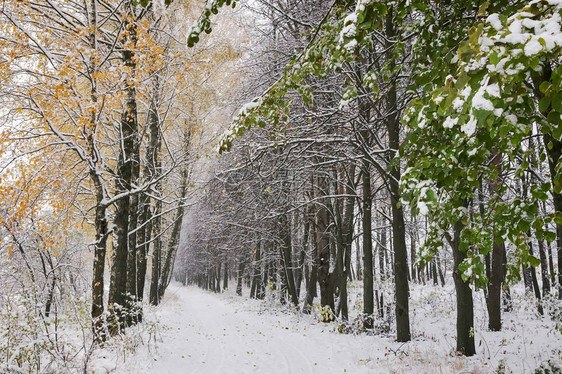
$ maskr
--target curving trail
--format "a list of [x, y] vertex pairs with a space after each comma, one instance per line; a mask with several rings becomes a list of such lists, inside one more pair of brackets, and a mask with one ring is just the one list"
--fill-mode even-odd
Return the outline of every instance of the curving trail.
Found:
[[230, 374], [253, 373], [283, 374], [346, 373], [374, 373], [373, 368], [368, 369], [364, 364], [365, 361], [353, 351], [365, 352], [365, 340], [357, 336], [344, 336], [322, 331], [325, 327], [321, 324], [311, 326], [310, 321], [299, 323], [298, 316], [280, 313], [276, 315], [243, 310], [245, 304], [231, 297], [215, 295], [192, 287], [182, 287], [173, 283], [167, 293], [167, 297], [157, 312], [157, 316], [166, 328], [162, 334], [162, 342], [158, 344], [158, 351], [151, 363], [144, 367], [141, 373], [176, 374]]

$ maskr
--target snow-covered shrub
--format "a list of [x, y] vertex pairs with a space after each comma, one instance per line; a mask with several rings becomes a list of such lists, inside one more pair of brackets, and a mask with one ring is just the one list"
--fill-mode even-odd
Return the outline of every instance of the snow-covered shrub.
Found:
[[549, 359], [547, 362], [540, 365], [539, 367], [535, 369], [534, 374], [562, 374], [562, 367], [557, 363], [553, 362]]
[[39, 371], [41, 367], [40, 358], [41, 352], [53, 349], [52, 345], [42, 331], [43, 324], [35, 310], [34, 302], [28, 293], [16, 293], [2, 296], [0, 312], [0, 371], [5, 372], [30, 372]]
[[366, 318], [373, 318], [365, 315], [361, 313], [351, 321], [342, 321], [338, 326], [337, 331], [341, 334], [349, 334], [358, 335], [364, 332], [365, 330], [364, 326]]
[[72, 373], [80, 370], [88, 359], [88, 355], [84, 353], [91, 344], [91, 339], [88, 335], [90, 325], [88, 304], [85, 298], [76, 298], [73, 302], [73, 306], [62, 312], [55, 307], [48, 318], [44, 315], [41, 303], [37, 303], [37, 292], [35, 288], [14, 291], [0, 295], [0, 373]]
[[555, 322], [555, 328], [558, 332], [562, 334], [562, 301], [558, 299], [558, 298], [551, 294], [545, 294], [542, 301], [543, 302], [543, 306], [546, 312], [553, 322]]
[[319, 321], [322, 322], [332, 322], [336, 320], [336, 317], [331, 308], [329, 305], [327, 305], [323, 307], [317, 304], [315, 306], [318, 311], [319, 315]]

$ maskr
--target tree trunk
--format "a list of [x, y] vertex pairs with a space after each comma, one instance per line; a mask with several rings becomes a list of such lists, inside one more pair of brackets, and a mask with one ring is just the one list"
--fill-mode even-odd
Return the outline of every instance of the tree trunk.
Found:
[[441, 264], [440, 260], [440, 256], [438, 255], [436, 258], [438, 272], [442, 287], [446, 286], [445, 285], [445, 279]]
[[[92, 303], [91, 314], [93, 327], [94, 340], [100, 343], [105, 339], [105, 335], [104, 322], [102, 317], [104, 309], [104, 304], [103, 300], [104, 292], [104, 280], [105, 260], [107, 247], [108, 225], [106, 214], [106, 207], [103, 203], [104, 198], [103, 181], [97, 170], [97, 161], [94, 168], [90, 168], [89, 174], [94, 187], [96, 202], [94, 222], [95, 228], [94, 254], [92, 284]], [[98, 47], [97, 36], [96, 32], [97, 28], [97, 17], [96, 0], [91, 0], [90, 5], [88, 21], [91, 30], [90, 35], [90, 47], [95, 51]], [[89, 64], [89, 74], [92, 82], [90, 94], [93, 105], [97, 104], [98, 97], [96, 82], [94, 76], [97, 70], [96, 64], [91, 56]], [[94, 132], [90, 130], [87, 134], [88, 149], [89, 155], [92, 160], [98, 160], [97, 153], [97, 146], [94, 137]], [[93, 111], [90, 118], [91, 125], [97, 124], [97, 116]]]
[[299, 255], [297, 268], [295, 271], [295, 283], [297, 298], [299, 298], [301, 293], [301, 287], [303, 280], [305, 264], [306, 254], [306, 250], [308, 246], [310, 223], [308, 209], [306, 207], [304, 217], [304, 226], [303, 243]]
[[456, 293], [457, 311], [457, 344], [456, 351], [466, 356], [471, 356], [475, 354], [474, 332], [473, 325], [474, 321], [473, 308], [473, 302], [472, 291], [468, 281], [463, 280], [458, 266], [466, 259], [466, 253], [460, 249], [460, 245], [461, 233], [464, 225], [459, 221], [454, 225], [454, 237], [452, 242], [450, 243], [452, 248], [454, 264], [453, 275]]
[[290, 222], [286, 214], [282, 214], [280, 222], [282, 240], [282, 244], [280, 248], [281, 254], [281, 262], [283, 274], [285, 279], [288, 293], [291, 302], [296, 306], [298, 306], [298, 297], [296, 292], [292, 261], [292, 248], [291, 233]]
[[[159, 305], [159, 281], [161, 274], [161, 219], [162, 201], [158, 199], [155, 203], [153, 215], [151, 218], [150, 197], [146, 194], [142, 194], [142, 203], [144, 206], [144, 216], [146, 220], [150, 220], [144, 230], [145, 241], [139, 250], [138, 265], [139, 277], [138, 281], [139, 295], [143, 298], [145, 278], [147, 269], [147, 256], [149, 248], [149, 244], [152, 240], [153, 253], [152, 258], [151, 281], [150, 287], [149, 302], [153, 305]], [[158, 76], [156, 76], [154, 91], [148, 116], [149, 132], [149, 145], [146, 152], [146, 156], [147, 160], [144, 172], [146, 178], [156, 179], [160, 177], [162, 171], [161, 162], [159, 158], [161, 150], [161, 142], [160, 120], [158, 111], [159, 91], [159, 83]], [[154, 188], [158, 193], [161, 189], [161, 183], [157, 182]]]
[[[128, 313], [129, 300], [126, 295], [127, 291], [127, 274], [129, 250], [128, 246], [130, 207], [131, 197], [126, 193], [132, 190], [131, 184], [133, 176], [134, 163], [137, 158], [135, 154], [135, 146], [138, 134], [137, 105], [136, 101], [135, 74], [136, 64], [134, 60], [134, 51], [124, 48], [122, 54], [122, 60], [128, 72], [126, 81], [126, 101], [120, 124], [121, 144], [117, 169], [116, 188], [117, 194], [127, 194], [118, 200], [116, 204], [114, 223], [116, 242], [114, 246], [114, 257], [110, 277], [109, 303], [112, 310], [112, 333], [117, 333], [124, 327], [125, 317]], [[125, 26], [129, 31], [122, 42], [125, 46], [128, 41], [132, 41], [133, 48], [136, 44], [136, 27], [134, 22], [126, 21]]]
[[543, 296], [550, 293], [550, 284], [548, 268], [548, 263], [543, 240], [539, 240], [538, 242], [540, 261], [541, 259], [541, 274], [542, 286]]
[[[328, 215], [328, 211], [325, 204], [319, 204], [316, 217], [316, 233], [318, 248], [317, 258], [318, 268], [318, 281], [320, 288], [320, 302], [322, 307], [329, 306], [333, 312], [334, 310], [334, 297], [332, 284], [330, 277], [330, 262], [331, 258], [330, 247], [330, 235], [328, 226], [329, 220]], [[322, 176], [318, 178], [319, 187], [318, 195], [323, 197], [326, 193], [326, 184], [325, 177]]]
[[260, 288], [261, 278], [260, 270], [261, 262], [261, 241], [258, 241], [254, 257], [251, 286], [250, 293], [250, 298], [256, 298]]
[[[387, 237], [386, 228], [383, 227], [379, 235], [379, 242], [377, 246], [378, 247], [379, 261], [379, 278], [381, 282], [386, 280], [386, 271], [387, 267], [386, 264], [388, 255], [387, 250]], [[373, 265], [374, 268], [374, 262]]]
[[179, 244], [184, 213], [184, 209], [183, 205], [187, 192], [188, 169], [186, 165], [181, 174], [180, 195], [172, 229], [167, 248], [165, 261], [162, 269], [160, 281], [158, 297], [162, 298], [170, 281], [174, 263]]
[[237, 282], [236, 293], [238, 296], [242, 296], [243, 275], [244, 269], [244, 265], [243, 261], [239, 261], [237, 275]]
[[[361, 261], [362, 255], [362, 246], [361, 246], [359, 241], [359, 237], [358, 236], [356, 243], [356, 256], [355, 260], [356, 264], [356, 278], [359, 282], [363, 280], [363, 274]], [[363, 228], [359, 228], [360, 231]]]
[[228, 269], [228, 263], [226, 260], [224, 264], [223, 277], [223, 291], [226, 291], [228, 288], [228, 276], [229, 278]]
[[[411, 279], [413, 282], [417, 282], [415, 265], [416, 257], [416, 247], [414, 229], [410, 234], [410, 255], [411, 265], [410, 267]], [[413, 221], [414, 225], [413, 225], [415, 228], [415, 220]]]
[[505, 251], [505, 243], [500, 243], [495, 241], [493, 245], [489, 283], [488, 282], [486, 302], [489, 317], [488, 328], [492, 331], [501, 331], [501, 294], [503, 279], [503, 258]]
[[[102, 317], [104, 309], [103, 299], [104, 293], [104, 275], [106, 251], [108, 231], [108, 225], [105, 206], [98, 202], [96, 206], [95, 217], [95, 234], [94, 255], [92, 285], [92, 307], [91, 312], [93, 327], [93, 332], [96, 340], [100, 342], [104, 340], [104, 322]], [[96, 199], [103, 198], [103, 191], [96, 188]]]
[[219, 293], [221, 292], [221, 281], [222, 267], [222, 263], [220, 262], [218, 262], [218, 264], [216, 268], [216, 292]]
[[302, 309], [303, 313], [310, 314], [314, 299], [317, 295], [317, 285], [318, 277], [317, 262], [318, 256], [317, 234], [315, 233], [309, 232], [309, 235], [311, 235], [312, 243], [312, 251], [311, 258], [313, 259], [312, 263], [310, 267], [310, 278], [307, 285], [305, 301], [304, 301]]
[[[536, 271], [535, 267], [531, 266], [527, 268], [530, 276], [530, 280], [532, 287], [533, 292], [534, 290], [535, 297], [537, 300], [537, 310], [540, 315], [543, 315], [543, 310], [540, 289], [538, 284], [538, 280], [536, 275]], [[530, 255], [534, 255], [534, 253], [531, 240], [530, 242], [529, 240], [529, 253]], [[530, 237], [530, 230], [528, 234]]]
[[[151, 234], [152, 232], [152, 221], [149, 220], [150, 214], [150, 199], [147, 195], [143, 194], [140, 199], [140, 209], [139, 224], [143, 226], [138, 230], [137, 238], [138, 242], [137, 247], [137, 283], [136, 287], [138, 295], [138, 300], [141, 301], [144, 299], [144, 291], [147, 268], [147, 254], [149, 250], [149, 244], [152, 238]], [[142, 313], [139, 316], [139, 321], [142, 320]]]
[[159, 199], [155, 205], [155, 216], [153, 226], [153, 237], [154, 235], [151, 274], [151, 280], [149, 300], [150, 304], [155, 306], [159, 304], [160, 300], [159, 296], [160, 292], [159, 290], [160, 286], [161, 270], [162, 246], [161, 233], [161, 217], [162, 203]]
[[362, 217], [363, 235], [363, 301], [364, 327], [367, 329], [373, 329], [373, 324], [374, 303], [373, 296], [373, 259], [372, 236], [372, 198], [370, 169], [368, 162], [364, 159], [362, 166], [362, 185], [363, 213]]

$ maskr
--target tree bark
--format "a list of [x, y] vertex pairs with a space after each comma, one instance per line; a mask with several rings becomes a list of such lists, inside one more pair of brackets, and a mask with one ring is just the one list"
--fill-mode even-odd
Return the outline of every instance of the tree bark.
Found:
[[239, 261], [237, 275], [237, 282], [236, 293], [238, 296], [242, 296], [243, 275], [244, 269], [244, 265], [243, 261]]
[[302, 309], [303, 313], [310, 314], [314, 298], [317, 296], [317, 290], [318, 272], [317, 265], [318, 253], [317, 236], [316, 231], [313, 235], [312, 230], [309, 234], [312, 240], [312, 252], [311, 256], [312, 260], [312, 264], [310, 266], [310, 278], [307, 285], [305, 301], [304, 301]]
[[[114, 255], [110, 278], [109, 303], [112, 309], [112, 333], [116, 333], [124, 327], [125, 317], [128, 313], [129, 300], [126, 295], [127, 291], [127, 274], [129, 250], [128, 245], [130, 201], [130, 196], [126, 195], [117, 201], [114, 222], [116, 242], [114, 246]], [[116, 190], [118, 194], [130, 192], [134, 166], [135, 154], [135, 145], [138, 129], [136, 94], [136, 89], [134, 83], [134, 73], [136, 66], [134, 59], [134, 51], [127, 49], [123, 49], [122, 60], [128, 71], [128, 76], [126, 80], [126, 101], [120, 124], [121, 143], [122, 147], [119, 153], [118, 170], [116, 181]], [[129, 30], [123, 41], [123, 45], [130, 39], [136, 45], [136, 28], [134, 22], [127, 20], [124, 28]]]
[[460, 249], [460, 245], [461, 233], [464, 225], [459, 221], [454, 225], [454, 237], [451, 243], [454, 263], [453, 276], [456, 291], [457, 313], [457, 344], [456, 351], [466, 356], [471, 356], [475, 354], [474, 329], [473, 301], [472, 292], [468, 281], [463, 280], [458, 266], [466, 259], [466, 253]]
[[250, 293], [250, 298], [256, 298], [260, 289], [261, 277], [260, 266], [261, 268], [261, 241], [258, 241], [254, 257], [251, 286]]
[[373, 286], [373, 257], [372, 234], [372, 196], [369, 163], [364, 159], [362, 166], [362, 189], [363, 213], [362, 217], [363, 235], [363, 301], [364, 327], [367, 329], [373, 329], [373, 324], [374, 302], [373, 297], [374, 293]]
[[281, 228], [282, 244], [280, 248], [281, 252], [281, 257], [282, 271], [283, 271], [290, 300], [295, 306], [298, 306], [298, 297], [296, 292], [295, 281], [293, 272], [292, 257], [292, 246], [290, 222], [286, 214], [282, 214], [280, 224]]
[[[105, 338], [104, 322], [102, 318], [104, 307], [104, 280], [105, 260], [107, 248], [108, 227], [108, 223], [106, 215], [107, 206], [103, 203], [104, 197], [103, 181], [97, 170], [98, 158], [94, 131], [86, 127], [87, 132], [88, 152], [91, 159], [95, 163], [90, 167], [89, 174], [94, 187], [96, 202], [94, 221], [95, 229], [94, 254], [92, 284], [92, 302], [91, 313], [93, 328], [94, 339], [100, 344]], [[97, 17], [96, 0], [91, 0], [88, 18], [89, 25], [91, 30], [90, 35], [90, 47], [94, 50], [98, 49], [97, 33]], [[97, 69], [95, 62], [91, 56], [89, 63], [89, 75], [91, 84], [90, 95], [93, 104], [96, 105], [98, 100], [97, 86], [95, 76]], [[94, 130], [97, 126], [97, 119], [96, 114], [92, 112], [90, 120]]]
[[[158, 297], [161, 300], [170, 281], [174, 263], [179, 244], [184, 213], [184, 203], [187, 193], [188, 176], [189, 174], [188, 167], [186, 164], [181, 174], [180, 191], [180, 196], [173, 223], [172, 231], [170, 237], [167, 248], [165, 261], [163, 266], [159, 283]], [[190, 134], [186, 135], [189, 139]]]
[[492, 331], [500, 331], [502, 326], [501, 319], [501, 293], [503, 281], [503, 258], [505, 251], [505, 244], [495, 241], [492, 250], [492, 256], [490, 276], [487, 292], [486, 303], [489, 317], [488, 328]]
[[[316, 217], [316, 233], [318, 248], [317, 260], [318, 266], [318, 281], [320, 288], [320, 302], [322, 307], [329, 306], [333, 312], [334, 310], [334, 297], [333, 288], [330, 275], [330, 259], [331, 261], [330, 240], [328, 211], [325, 200], [319, 204]], [[318, 196], [325, 196], [326, 192], [326, 184], [325, 177], [321, 176], [318, 179]]]
[[162, 243], [161, 236], [161, 217], [162, 203], [159, 199], [155, 205], [155, 216], [153, 226], [153, 234], [154, 238], [153, 243], [152, 264], [151, 269], [151, 279], [149, 301], [151, 305], [158, 305], [160, 301], [159, 294], [161, 271]]

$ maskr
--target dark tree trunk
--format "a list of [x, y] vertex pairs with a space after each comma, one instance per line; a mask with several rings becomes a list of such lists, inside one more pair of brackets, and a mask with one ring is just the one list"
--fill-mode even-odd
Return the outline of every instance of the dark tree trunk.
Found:
[[[386, 271], [387, 267], [386, 265], [388, 254], [387, 249], [387, 237], [386, 228], [383, 228], [378, 236], [379, 238], [379, 242], [377, 246], [378, 247], [379, 261], [379, 278], [382, 282], [386, 280]], [[374, 261], [373, 263], [373, 269], [374, 267]]]
[[367, 329], [373, 329], [373, 324], [374, 303], [373, 296], [373, 274], [374, 272], [372, 238], [372, 201], [371, 180], [369, 163], [365, 160], [362, 165], [362, 190], [363, 212], [362, 216], [363, 236], [363, 301], [364, 327]]
[[[140, 214], [138, 223], [141, 227], [137, 236], [137, 250], [136, 255], [137, 259], [136, 270], [136, 293], [137, 299], [141, 302], [144, 298], [144, 292], [147, 269], [147, 257], [149, 250], [152, 237], [153, 223], [153, 217], [151, 217], [151, 199], [148, 194], [144, 193], [139, 196], [139, 208]], [[159, 176], [160, 168], [159, 154], [161, 145], [160, 122], [158, 113], [159, 87], [158, 77], [156, 77], [154, 88], [154, 93], [151, 99], [150, 109], [148, 115], [149, 136], [148, 145], [146, 151], [146, 160], [143, 175], [145, 181], [153, 180]], [[154, 187], [158, 192], [160, 185], [158, 182]], [[142, 314], [138, 314], [139, 321], [142, 320]]]
[[102, 316], [104, 309], [103, 297], [104, 295], [104, 275], [106, 251], [108, 231], [108, 225], [105, 206], [100, 203], [103, 198], [103, 190], [96, 188], [96, 199], [101, 199], [97, 204], [95, 214], [95, 230], [96, 228], [94, 251], [93, 273], [92, 282], [92, 305], [91, 314], [95, 339], [99, 342], [104, 341], [104, 329]]
[[[505, 312], [510, 312], [512, 309], [512, 305], [511, 298], [510, 289], [508, 286], [504, 287], [503, 297], [504, 309]], [[502, 281], [505, 285], [506, 282], [507, 270], [507, 255], [505, 251], [504, 252], [502, 262]]]
[[[89, 169], [89, 175], [94, 187], [96, 203], [94, 222], [95, 226], [94, 258], [93, 265], [92, 288], [92, 303], [91, 314], [93, 327], [94, 340], [100, 343], [105, 339], [105, 335], [104, 322], [102, 317], [104, 309], [104, 276], [108, 231], [108, 223], [106, 215], [106, 207], [103, 203], [104, 198], [103, 181], [97, 170], [98, 162], [94, 162], [95, 167]], [[98, 48], [97, 33], [97, 19], [96, 0], [91, 0], [88, 19], [90, 31], [90, 47], [94, 50]], [[89, 63], [89, 73], [92, 84], [90, 90], [90, 95], [92, 103], [96, 104], [98, 100], [96, 81], [93, 76], [97, 71], [97, 65], [92, 56]], [[95, 126], [92, 131], [88, 131], [86, 136], [88, 144], [88, 151], [89, 155], [92, 160], [99, 160], [97, 148], [94, 136]], [[98, 124], [96, 113], [92, 112], [90, 122], [93, 126]]]
[[257, 294], [257, 298], [260, 299], [264, 299], [266, 295], [266, 288], [268, 283], [269, 271], [267, 264], [267, 262], [264, 262], [263, 270], [262, 279], [260, 283], [261, 285], [258, 290]]
[[433, 281], [433, 285], [436, 286], [438, 285], [438, 279], [436, 263], [435, 257], [431, 260], [430, 264], [431, 270], [431, 274]]
[[242, 296], [243, 275], [244, 269], [244, 265], [243, 261], [239, 261], [237, 275], [237, 282], [236, 293], [238, 296]]
[[[128, 235], [127, 274], [127, 292], [130, 296], [130, 302], [135, 303], [139, 300], [139, 296], [137, 287], [138, 279], [137, 262], [138, 264], [137, 235], [137, 230], [139, 211], [139, 194], [133, 194], [130, 198], [128, 225]], [[139, 145], [138, 133], [135, 133], [133, 139], [133, 148], [131, 154], [132, 159], [131, 166], [131, 183], [138, 185], [138, 180], [140, 172]], [[131, 305], [131, 311], [130, 322], [135, 323], [137, 320], [137, 313], [140, 314], [141, 312]]]
[[346, 196], [342, 201], [338, 200], [334, 205], [334, 215], [336, 234], [336, 244], [337, 248], [336, 263], [336, 272], [339, 295], [338, 312], [341, 312], [342, 320], [348, 321], [348, 300], [347, 284], [351, 260], [351, 251], [353, 236], [353, 214], [355, 198], [353, 196], [354, 192], [355, 164], [352, 164], [348, 169], [347, 181], [345, 186], [338, 186], [338, 193], [345, 192]]
[[356, 245], [356, 260], [355, 258], [356, 266], [356, 278], [359, 282], [363, 280], [362, 269], [361, 261], [362, 253], [362, 247], [359, 243], [359, 238], [357, 238]]
[[261, 242], [258, 242], [257, 245], [254, 257], [254, 261], [253, 268], [251, 285], [250, 294], [250, 298], [256, 298], [260, 288], [261, 278], [261, 274], [260, 270], [261, 264]]
[[[543, 315], [543, 310], [540, 290], [536, 273], [535, 267], [531, 266], [525, 269], [530, 274], [530, 280], [535, 297], [537, 300], [537, 310], [540, 315]], [[534, 255], [533, 247], [531, 241], [529, 241], [529, 251], [530, 255]], [[530, 230], [528, 234], [530, 237]]]
[[436, 256], [436, 261], [438, 272], [442, 287], [446, 286], [445, 285], [445, 279], [441, 264], [440, 259], [440, 255]]
[[548, 256], [548, 260], [550, 274], [550, 278], [552, 286], [554, 287], [556, 282], [555, 275], [556, 274], [554, 270], [553, 259], [552, 251], [552, 247], [550, 242], [547, 242]]
[[[50, 256], [50, 254], [47, 255], [48, 262], [50, 266], [50, 271], [52, 278], [50, 285], [48, 287], [48, 293], [47, 298], [45, 304], [45, 316], [47, 319], [50, 315], [53, 301], [55, 292], [56, 282], [56, 276], [55, 271], [52, 260]], [[47, 281], [48, 279], [48, 274], [45, 270], [45, 275]]]
[[538, 242], [540, 261], [541, 259], [541, 272], [542, 286], [543, 296], [550, 293], [550, 284], [548, 266], [548, 262], [545, 250], [544, 240], [539, 240]]
[[[136, 64], [134, 60], [134, 51], [125, 48], [122, 53], [122, 61], [132, 76], [126, 78], [126, 101], [120, 124], [121, 144], [117, 169], [116, 188], [117, 194], [125, 194], [125, 196], [119, 199], [116, 204], [114, 222], [116, 242], [114, 246], [114, 256], [110, 276], [109, 303], [112, 309], [112, 333], [117, 333], [123, 327], [124, 317], [127, 313], [129, 301], [126, 296], [127, 290], [128, 246], [130, 207], [131, 197], [126, 193], [131, 191], [131, 184], [133, 176], [134, 163], [137, 158], [135, 154], [135, 145], [137, 140], [138, 132], [136, 93], [136, 89], [134, 84]], [[136, 29], [134, 23], [126, 22], [125, 27], [130, 30], [122, 44], [132, 41], [133, 47], [136, 43]], [[119, 307], [124, 308], [125, 313], [118, 311]]]
[[227, 290], [228, 288], [228, 280], [229, 276], [228, 269], [228, 262], [225, 261], [224, 265], [223, 276], [223, 290]]
[[456, 351], [466, 356], [471, 356], [475, 354], [474, 332], [473, 328], [474, 324], [473, 303], [472, 291], [468, 281], [463, 280], [458, 266], [466, 259], [466, 253], [460, 249], [460, 242], [463, 225], [461, 222], [457, 222], [454, 227], [454, 237], [451, 243], [454, 263], [453, 276], [456, 291], [457, 311], [457, 344]]
[[[409, 296], [407, 250], [405, 238], [406, 234], [405, 229], [403, 210], [400, 204], [400, 192], [399, 185], [401, 177], [400, 164], [394, 159], [400, 146], [400, 117], [397, 102], [397, 90], [396, 81], [392, 81], [386, 96], [388, 113], [392, 113], [386, 120], [386, 124], [388, 136], [388, 143], [390, 151], [389, 158], [391, 162], [389, 166], [389, 176], [388, 180], [392, 211], [392, 215], [394, 270], [394, 276], [396, 291], [396, 313], [397, 341], [404, 342], [411, 340], [409, 321]], [[386, 16], [385, 29], [387, 39], [387, 60], [391, 64], [390, 69], [393, 70], [392, 41], [396, 34], [392, 8], [390, 8]]]
[[152, 264], [151, 269], [151, 279], [149, 299], [150, 304], [155, 306], [159, 304], [160, 300], [159, 296], [160, 292], [159, 290], [160, 286], [161, 270], [162, 247], [161, 232], [161, 217], [162, 203], [159, 199], [155, 205], [155, 216], [153, 226], [153, 234], [154, 238], [153, 243]]
[[317, 295], [317, 287], [318, 275], [317, 264], [318, 254], [317, 235], [315, 231], [315, 233], [309, 232], [310, 237], [312, 241], [312, 252], [311, 257], [313, 260], [310, 266], [310, 278], [307, 284], [306, 295], [302, 310], [303, 313], [310, 314], [314, 299]]
[[[409, 297], [408, 274], [407, 249], [405, 239], [406, 234], [405, 229], [403, 211], [401, 206], [399, 206], [400, 200], [399, 184], [400, 178], [400, 173], [399, 166], [394, 166], [390, 172], [391, 176], [389, 183], [390, 189], [392, 212], [392, 236], [394, 260], [394, 276], [396, 291], [396, 302], [395, 306], [396, 312], [397, 336], [397, 341], [402, 342], [409, 341], [411, 337], [409, 323]], [[388, 125], [390, 149], [398, 149], [399, 145], [399, 125], [397, 121], [394, 125]]]
[[281, 255], [281, 262], [283, 274], [286, 282], [287, 290], [291, 302], [296, 306], [298, 306], [298, 297], [296, 291], [293, 271], [292, 258], [292, 248], [291, 235], [290, 222], [286, 214], [282, 214], [280, 225], [281, 226], [282, 246], [280, 247]]
[[306, 250], [308, 246], [310, 223], [308, 209], [307, 207], [305, 211], [304, 222], [304, 227], [303, 242], [302, 247], [299, 254], [297, 267], [295, 271], [295, 283], [297, 298], [299, 298], [301, 293], [301, 287], [303, 280], [305, 264], [306, 254]]
[[[137, 246], [137, 283], [136, 287], [138, 294], [138, 300], [141, 301], [144, 299], [144, 290], [147, 268], [147, 254], [149, 250], [149, 244], [151, 240], [152, 222], [149, 218], [150, 216], [150, 198], [143, 194], [140, 199], [140, 209], [139, 224], [143, 226], [138, 230], [137, 238], [138, 242]], [[139, 317], [140, 321], [142, 318], [142, 313]]]
[[219, 262], [216, 269], [216, 292], [219, 293], [221, 292], [221, 280], [222, 266], [221, 262]]
[[[328, 211], [325, 204], [319, 204], [316, 219], [316, 231], [318, 250], [317, 258], [318, 270], [318, 281], [320, 288], [320, 302], [322, 307], [329, 306], [334, 312], [334, 295], [330, 271], [331, 250], [330, 235], [328, 225], [329, 224]], [[326, 191], [326, 184], [325, 177], [319, 177], [318, 180], [319, 196], [325, 195]]]
[[488, 328], [492, 331], [501, 331], [501, 294], [503, 279], [503, 258], [505, 251], [505, 247], [504, 243], [494, 242], [492, 250], [491, 272], [487, 289], [486, 302], [489, 317]]

